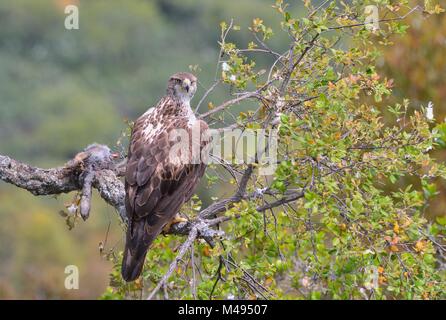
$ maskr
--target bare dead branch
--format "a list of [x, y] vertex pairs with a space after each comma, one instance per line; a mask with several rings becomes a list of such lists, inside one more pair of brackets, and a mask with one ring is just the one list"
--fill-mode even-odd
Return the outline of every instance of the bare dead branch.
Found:
[[223, 110], [227, 107], [238, 103], [246, 99], [254, 97], [258, 95], [258, 94], [257, 90], [256, 92], [249, 92], [242, 95], [236, 98], [227, 101], [211, 110], [200, 115], [199, 118], [205, 118], [215, 113]]
[[169, 278], [175, 270], [177, 266], [179, 261], [181, 261], [183, 257], [189, 249], [193, 244], [193, 243], [197, 237], [198, 233], [198, 231], [197, 227], [193, 227], [189, 233], [188, 237], [184, 243], [181, 246], [179, 250], [178, 254], [174, 260], [170, 265], [168, 270], [161, 280], [162, 281], [159, 281], [157, 285], [152, 291], [148, 297], [147, 300], [151, 300], [163, 285], [167, 282]]
[[76, 190], [80, 188], [78, 177], [77, 167], [72, 167], [66, 166], [58, 168], [48, 169], [42, 169], [31, 166], [5, 156], [0, 155], [0, 179], [6, 182], [27, 190], [36, 196], [43, 195], [48, 195], [66, 193]]

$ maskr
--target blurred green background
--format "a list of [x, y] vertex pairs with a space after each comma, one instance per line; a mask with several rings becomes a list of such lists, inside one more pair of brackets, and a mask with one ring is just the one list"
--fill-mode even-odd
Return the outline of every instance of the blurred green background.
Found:
[[[254, 17], [261, 17], [279, 34], [278, 19], [269, 0], [136, 0], [124, 1], [96, 0], [2, 0], [0, 6], [0, 153], [36, 165], [46, 167], [61, 165], [91, 142], [105, 143], [117, 150], [116, 144], [126, 126], [126, 119], [134, 120], [164, 94], [167, 79], [172, 73], [188, 70], [190, 65], [199, 65], [198, 76], [202, 84], [197, 94], [201, 96], [214, 77], [218, 51], [219, 23], [232, 18], [243, 30], [231, 36], [231, 41], [246, 43], [252, 40], [246, 29]], [[57, 214], [73, 196], [37, 197], [0, 181], [0, 298], [50, 299], [55, 298], [96, 298], [105, 290], [112, 264], [100, 255], [99, 242], [105, 243], [105, 250], [123, 247], [123, 232], [114, 210], [99, 199], [95, 199], [90, 219], [86, 223], [81, 222], [69, 232], [64, 219]], [[395, 99], [410, 98], [416, 103], [427, 105], [428, 100], [434, 101], [436, 118], [442, 119], [445, 115], [442, 105], [446, 97], [446, 22], [443, 16], [433, 17], [428, 21], [420, 15], [411, 19], [412, 28], [404, 39], [395, 39], [396, 46], [386, 50], [380, 65], [382, 72], [395, 79]], [[64, 7], [69, 4], [79, 5], [80, 14], [80, 30], [66, 30], [64, 26]], [[64, 285], [66, 265], [78, 265], [80, 272], [80, 290], [65, 290]], [[446, 203], [446, 188], [442, 186], [442, 197], [432, 206], [436, 214], [442, 214]], [[280, 51], [286, 50], [286, 35], [281, 34], [273, 44]], [[220, 91], [211, 98], [218, 103], [224, 98], [224, 92]], [[302, 7], [297, 4], [293, 9], [297, 11]]]

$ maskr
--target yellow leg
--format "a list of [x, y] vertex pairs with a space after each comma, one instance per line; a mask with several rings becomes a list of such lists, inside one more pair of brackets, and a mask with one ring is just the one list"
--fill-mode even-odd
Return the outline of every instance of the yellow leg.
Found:
[[172, 225], [183, 222], [187, 222], [188, 220], [182, 217], [177, 213], [171, 221], [164, 226], [162, 232], [164, 233], [168, 233]]

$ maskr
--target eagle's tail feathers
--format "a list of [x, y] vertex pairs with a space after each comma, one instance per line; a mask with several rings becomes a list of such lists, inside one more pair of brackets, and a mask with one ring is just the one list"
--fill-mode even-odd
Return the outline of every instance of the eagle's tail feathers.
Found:
[[122, 265], [122, 276], [125, 281], [130, 282], [136, 280], [140, 275], [142, 271], [147, 251], [147, 248], [144, 253], [144, 254], [138, 256], [134, 256], [130, 253], [130, 249], [126, 248], [124, 253], [124, 257]]
[[128, 228], [127, 232], [127, 236], [122, 263], [122, 268], [121, 272], [124, 280], [128, 282], [136, 280], [140, 275], [142, 271], [146, 255], [149, 247], [153, 239], [147, 239], [147, 234], [145, 234], [144, 229], [145, 221], [140, 221], [135, 223], [133, 227], [133, 232]]

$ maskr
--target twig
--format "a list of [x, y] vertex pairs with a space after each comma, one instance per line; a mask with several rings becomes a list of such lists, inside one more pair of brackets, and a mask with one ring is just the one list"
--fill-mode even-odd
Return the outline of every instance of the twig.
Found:
[[205, 93], [200, 100], [195, 109], [195, 113], [197, 113], [201, 105], [208, 96], [217, 86], [217, 85], [221, 83], [221, 81], [220, 80], [216, 80], [213, 84]]
[[[383, 19], [376, 21], [379, 22], [387, 22], [403, 20], [404, 19], [415, 11], [418, 10], [422, 10], [422, 7], [419, 5], [417, 5], [404, 15], [393, 18]], [[371, 23], [355, 23], [357, 24], [353, 24], [335, 27], [329, 27], [327, 31], [332, 30], [336, 30], [340, 29], [357, 27], [366, 25]]]
[[236, 98], [230, 100], [225, 102], [222, 104], [200, 115], [199, 118], [203, 119], [211, 115], [224, 109], [229, 106], [240, 102], [246, 99], [251, 98], [255, 96], [259, 96], [257, 91], [255, 92], [249, 92]]
[[194, 247], [193, 243], [190, 247], [190, 252], [191, 250], [190, 256], [191, 254], [192, 275], [192, 282], [191, 286], [192, 290], [192, 295], [194, 299], [197, 299], [197, 294], [196, 279], [196, 275], [195, 256]]
[[148, 297], [147, 300], [151, 300], [154, 296], [159, 290], [168, 280], [177, 267], [179, 261], [181, 261], [183, 257], [189, 249], [197, 237], [198, 233], [197, 227], [193, 227], [189, 233], [189, 234], [186, 240], [181, 246], [178, 254], [174, 260], [170, 265], [168, 270], [161, 280], [157, 285], [152, 291]]

